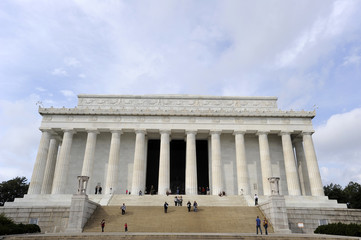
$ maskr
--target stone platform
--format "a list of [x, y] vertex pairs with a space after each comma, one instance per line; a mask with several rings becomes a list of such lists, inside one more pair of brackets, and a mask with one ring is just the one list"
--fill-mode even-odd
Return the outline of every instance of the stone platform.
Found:
[[253, 240], [259, 239], [276, 240], [357, 240], [360, 238], [352, 237], [325, 235], [307, 234], [292, 234], [284, 235], [280, 234], [260, 235], [253, 234], [229, 233], [218, 234], [204, 233], [198, 233], [196, 234], [190, 233], [123, 233], [117, 232], [119, 233], [93, 233], [71, 234], [45, 234], [23, 235], [4, 236], [1, 240], [117, 240], [121, 239], [134, 240], [157, 240], [180, 239], [184, 240], [193, 239], [234, 240], [232, 239]]

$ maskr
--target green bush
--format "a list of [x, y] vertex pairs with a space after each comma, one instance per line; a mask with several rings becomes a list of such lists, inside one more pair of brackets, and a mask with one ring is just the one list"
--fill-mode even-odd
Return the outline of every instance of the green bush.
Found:
[[314, 233], [323, 234], [337, 235], [350, 236], [354, 236], [361, 237], [361, 225], [352, 223], [350, 224], [345, 224], [338, 222], [340, 223], [336, 223], [325, 225], [319, 226], [314, 232]]
[[32, 233], [41, 232], [40, 228], [38, 225], [34, 224], [21, 224], [23, 223], [18, 224], [14, 223], [14, 221], [7, 217], [3, 214], [0, 214], [0, 235], [8, 235], [17, 234]]

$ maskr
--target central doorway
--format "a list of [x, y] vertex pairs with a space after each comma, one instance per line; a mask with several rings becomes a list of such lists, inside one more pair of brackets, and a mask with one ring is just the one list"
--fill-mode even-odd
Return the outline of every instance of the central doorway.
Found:
[[185, 182], [186, 150], [186, 142], [183, 140], [172, 140], [170, 143], [170, 183], [171, 193], [173, 194], [177, 194], [177, 189], [179, 193], [180, 194], [185, 194]]
[[[172, 140], [170, 143], [170, 189], [172, 194], [177, 194], [177, 189], [180, 194], [185, 194], [185, 183], [186, 161], [186, 142], [183, 140]], [[146, 193], [150, 194], [152, 188], [154, 195], [158, 190], [160, 146], [160, 139], [156, 140], [148, 140], [147, 162], [146, 179]], [[209, 185], [208, 150], [208, 140], [196, 140], [197, 175], [198, 190], [198, 194], [205, 194], [205, 191]]]

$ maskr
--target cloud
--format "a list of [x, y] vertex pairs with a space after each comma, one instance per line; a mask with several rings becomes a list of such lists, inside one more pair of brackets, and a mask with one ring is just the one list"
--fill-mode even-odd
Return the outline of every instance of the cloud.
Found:
[[51, 73], [52, 75], [59, 76], [66, 76], [68, 75], [66, 70], [65, 70], [62, 68], [58, 68], [54, 69]]
[[69, 90], [62, 90], [60, 91], [66, 98], [70, 99], [76, 97], [76, 95], [73, 91]]
[[361, 126], [360, 122], [361, 116], [361, 107], [348, 112], [331, 116], [325, 124], [317, 127], [314, 136], [314, 141], [318, 156], [319, 163], [323, 171], [324, 182], [328, 183], [332, 182], [344, 185], [348, 183], [347, 181], [359, 181], [360, 177], [361, 167], [360, 163], [361, 159], [361, 151], [360, 147], [361, 139]]
[[68, 66], [75, 67], [79, 67], [80, 65], [80, 60], [79, 62], [76, 58], [72, 57], [69, 57], [64, 59], [64, 63]]

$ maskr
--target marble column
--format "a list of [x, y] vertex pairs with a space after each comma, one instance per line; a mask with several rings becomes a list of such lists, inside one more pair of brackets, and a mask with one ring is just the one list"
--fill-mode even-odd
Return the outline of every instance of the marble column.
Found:
[[133, 172], [132, 185], [132, 189], [131, 193], [136, 196], [141, 190], [144, 195], [145, 188], [146, 172], [146, 164], [145, 143], [145, 137], [146, 131], [144, 130], [137, 130], [135, 131], [136, 135], [135, 149], [134, 158]]
[[271, 162], [270, 155], [268, 139], [268, 133], [266, 132], [258, 132], [257, 134], [259, 138], [260, 159], [261, 165], [262, 178], [263, 190], [263, 195], [271, 195], [270, 182], [269, 184], [268, 178], [273, 176], [272, 175]]
[[120, 144], [122, 131], [120, 130], [112, 130], [110, 149], [109, 156], [107, 174], [106, 179], [105, 190], [105, 194], [112, 194], [118, 191], [118, 181], [120, 154]]
[[29, 187], [28, 192], [28, 194], [40, 194], [43, 183], [44, 175], [46, 164], [49, 147], [51, 134], [50, 129], [41, 129], [42, 133], [39, 146], [37, 155]]
[[49, 150], [48, 152], [46, 165], [43, 183], [42, 185], [41, 194], [50, 194], [53, 182], [53, 178], [58, 154], [59, 146], [59, 141], [57, 136], [53, 135], [51, 136]]
[[197, 176], [197, 170], [196, 149], [196, 131], [186, 131], [187, 136], [186, 139], [186, 173], [185, 177], [186, 195], [197, 195], [198, 193]]
[[323, 186], [322, 183], [319, 169], [317, 161], [316, 155], [312, 138], [312, 132], [303, 132], [303, 139], [305, 155], [307, 166], [311, 191], [312, 196], [324, 196]]
[[281, 132], [280, 134], [282, 139], [282, 143], [284, 159], [287, 182], [288, 190], [288, 195], [294, 196], [298, 196], [302, 194], [301, 193], [298, 175], [296, 165], [291, 138], [291, 136], [289, 132]]
[[222, 177], [221, 148], [220, 137], [221, 131], [211, 131], [211, 145], [212, 151], [211, 149], [212, 155], [212, 193], [213, 195], [217, 195], [222, 191], [223, 191]]
[[158, 191], [158, 195], [166, 195], [166, 192], [170, 190], [170, 130], [160, 130], [161, 138], [160, 154], [159, 165], [159, 176]]
[[309, 184], [309, 179], [307, 170], [307, 166], [302, 142], [302, 138], [297, 138], [293, 140], [294, 144], [296, 154], [297, 164], [297, 165], [300, 182], [302, 195], [309, 195], [311, 194]]
[[245, 144], [244, 137], [245, 132], [243, 131], [234, 131], [235, 139], [236, 156], [237, 176], [238, 189], [237, 190], [239, 195], [246, 195], [250, 194], [247, 165], [246, 156]]
[[[94, 162], [94, 158], [96, 143], [97, 135], [100, 133], [95, 129], [87, 129], [87, 133], [88, 132], [86, 144], [84, 157], [82, 171], [81, 176], [88, 176], [91, 180], [92, 175]], [[88, 191], [89, 193], [89, 188]]]
[[[58, 161], [56, 165], [52, 189], [52, 194], [63, 194], [65, 193], [67, 180], [68, 168], [70, 161], [70, 153], [72, 144], [73, 136], [76, 132], [72, 129], [64, 129], [63, 141]], [[75, 183], [76, 179], [74, 179]]]

